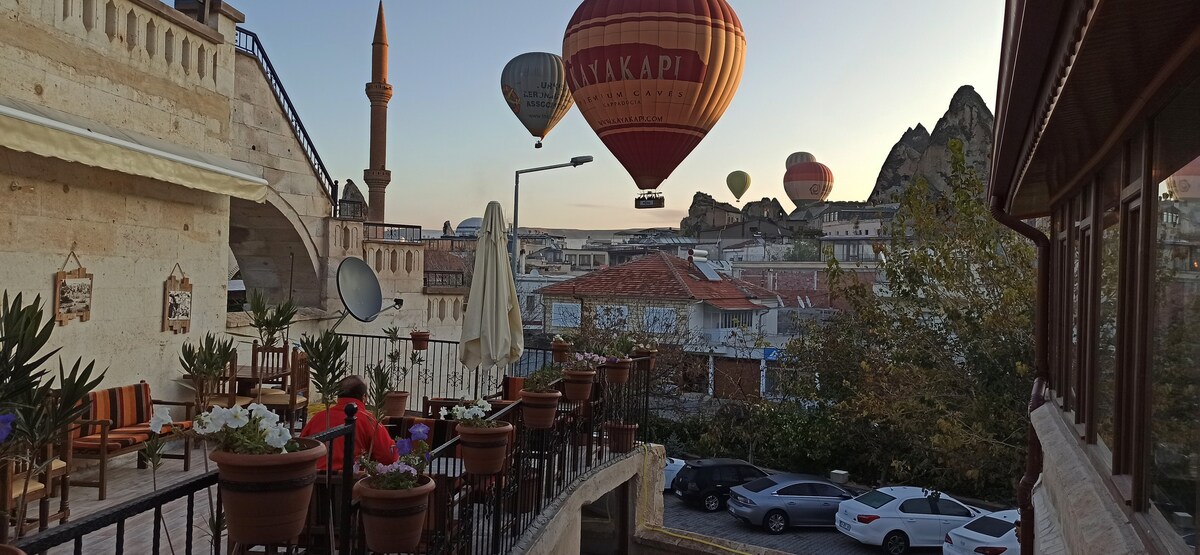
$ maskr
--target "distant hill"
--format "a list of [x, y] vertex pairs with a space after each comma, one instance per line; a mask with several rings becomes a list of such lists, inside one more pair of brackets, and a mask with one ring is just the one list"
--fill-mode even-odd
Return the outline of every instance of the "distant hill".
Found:
[[993, 142], [993, 129], [994, 117], [987, 105], [971, 86], [965, 85], [958, 89], [952, 98], [948, 109], [930, 134], [921, 124], [904, 132], [883, 163], [874, 188], [868, 199], [872, 203], [888, 203], [916, 177], [924, 177], [935, 191], [946, 191], [950, 168], [949, 141], [955, 139], [962, 141], [967, 164], [978, 172], [980, 176], [986, 176], [990, 168], [990, 159]]

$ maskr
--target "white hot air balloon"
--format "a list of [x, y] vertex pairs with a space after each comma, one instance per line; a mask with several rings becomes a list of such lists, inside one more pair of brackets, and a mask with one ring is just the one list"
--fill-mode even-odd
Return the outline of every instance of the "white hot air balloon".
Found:
[[573, 105], [574, 101], [566, 82], [566, 74], [562, 58], [552, 53], [534, 52], [518, 55], [506, 65], [501, 76], [501, 89], [507, 103], [519, 120], [537, 140], [535, 147], [540, 149], [543, 140]]

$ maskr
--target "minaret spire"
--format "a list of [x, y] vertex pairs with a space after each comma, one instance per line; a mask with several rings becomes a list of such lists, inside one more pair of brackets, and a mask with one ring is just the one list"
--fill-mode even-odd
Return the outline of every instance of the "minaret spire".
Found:
[[372, 80], [366, 84], [366, 94], [370, 102], [370, 136], [369, 167], [364, 170], [364, 180], [368, 187], [369, 195], [369, 207], [368, 220], [381, 223], [385, 221], [385, 209], [386, 189], [391, 179], [390, 171], [386, 167], [387, 117], [387, 105], [393, 94], [392, 86], [387, 82], [388, 50], [385, 18], [382, 0], [379, 1], [376, 25], [372, 46]]

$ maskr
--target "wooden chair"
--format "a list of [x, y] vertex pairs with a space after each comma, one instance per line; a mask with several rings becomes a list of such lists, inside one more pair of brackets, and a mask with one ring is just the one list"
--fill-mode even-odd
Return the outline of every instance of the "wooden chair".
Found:
[[271, 395], [281, 391], [286, 391], [291, 375], [292, 350], [288, 345], [277, 346], [261, 346], [257, 340], [252, 343], [251, 362], [251, 376], [254, 382], [254, 387], [249, 390], [249, 396], [258, 400], [262, 395]]
[[422, 415], [427, 418], [437, 418], [440, 413], [441, 408], [449, 408], [462, 403], [462, 399], [437, 397], [431, 398], [423, 395], [422, 400]]
[[[227, 366], [227, 372], [225, 377], [212, 385], [212, 390], [209, 395], [209, 405], [225, 408], [231, 408], [235, 406], [247, 406], [252, 400], [249, 396], [237, 395], [237, 361], [235, 353], [233, 358]], [[198, 407], [202, 410], [206, 410], [210, 407]]]
[[308, 399], [310, 391], [310, 376], [306, 354], [298, 350], [294, 350], [291, 368], [290, 385], [285, 389], [276, 389], [269, 393], [267, 389], [262, 390], [259, 396], [260, 402], [271, 410], [281, 414], [291, 430], [295, 431], [297, 421], [299, 421], [301, 430], [307, 422], [308, 406]]
[[[0, 463], [0, 514], [5, 515], [0, 530], [0, 545], [8, 541], [10, 523], [16, 527], [16, 537], [22, 537], [33, 523], [39, 531], [47, 529], [50, 521], [57, 520], [61, 524], [66, 522], [69, 517], [69, 497], [70, 439], [65, 430], [60, 439], [42, 449], [37, 456], [23, 462], [7, 461]], [[17, 508], [23, 502], [26, 508], [23, 520], [18, 522]], [[58, 502], [57, 509], [52, 509], [51, 498], [55, 496], [53, 489], [57, 489]]]

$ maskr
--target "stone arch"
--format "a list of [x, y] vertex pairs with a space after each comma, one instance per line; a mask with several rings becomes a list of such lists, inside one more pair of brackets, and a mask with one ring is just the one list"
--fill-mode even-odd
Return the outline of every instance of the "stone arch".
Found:
[[299, 218], [298, 214], [272, 191], [265, 202], [258, 203], [236, 198], [230, 198], [230, 212], [229, 245], [241, 271], [247, 290], [263, 290], [270, 302], [278, 302], [291, 297], [299, 306], [320, 307], [322, 302], [321, 260], [312, 237]]
[[405, 271], [408, 273], [412, 273], [414, 269], [414, 255], [411, 250], [407, 250], [405, 254]]
[[377, 249], [374, 253], [374, 268], [377, 273], [382, 271], [383, 265], [383, 249]]
[[428, 299], [430, 300], [427, 300], [427, 320], [431, 320], [432, 319], [433, 311], [433, 303], [432, 299]]
[[460, 318], [461, 314], [461, 309], [462, 307], [460, 299], [455, 299], [453, 305], [453, 318], [456, 322]]
[[346, 227], [341, 227], [341, 231], [342, 243], [344, 249], [349, 249], [351, 246], [351, 232], [348, 226]]
[[389, 264], [390, 270], [394, 275], [398, 270], [398, 257], [397, 253], [394, 249], [389, 251]]
[[447, 304], [445, 299], [440, 299], [438, 302], [438, 316], [439, 320], [446, 320], [446, 312]]

